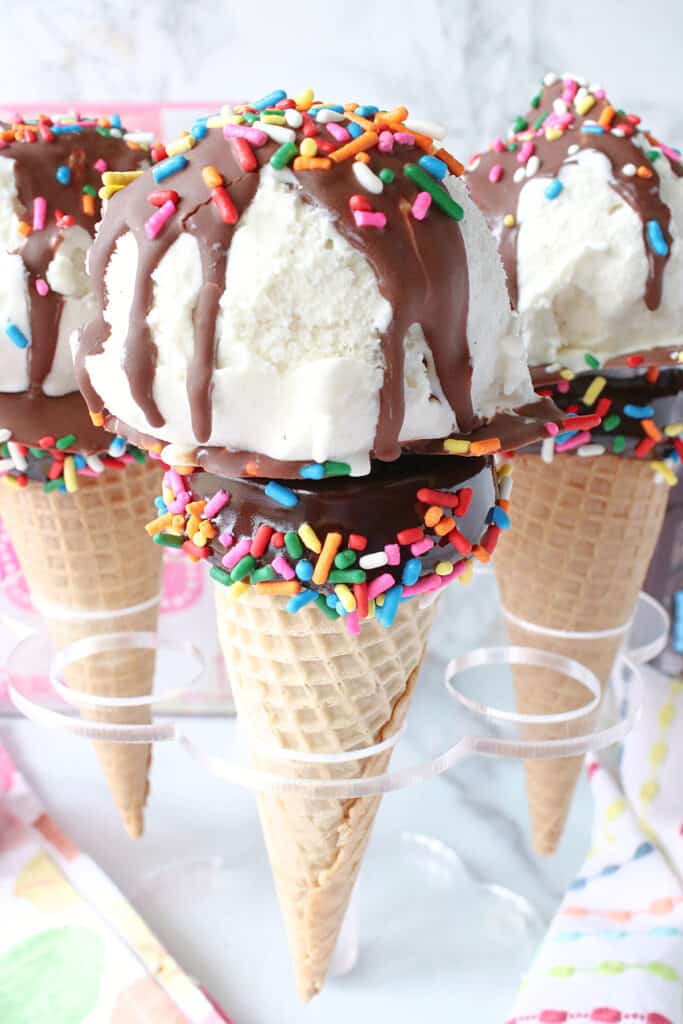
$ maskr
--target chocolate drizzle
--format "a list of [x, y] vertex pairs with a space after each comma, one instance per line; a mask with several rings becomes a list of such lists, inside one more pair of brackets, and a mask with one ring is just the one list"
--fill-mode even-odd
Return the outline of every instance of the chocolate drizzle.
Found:
[[[464, 433], [476, 426], [471, 403], [471, 363], [466, 331], [469, 286], [465, 245], [457, 223], [436, 208], [421, 223], [413, 220], [409, 209], [419, 189], [403, 173], [404, 163], [417, 163], [423, 152], [412, 145], [396, 146], [392, 152], [372, 151], [373, 171], [391, 170], [395, 178], [380, 195], [371, 195], [373, 211], [384, 213], [388, 221], [384, 229], [358, 228], [348, 204], [351, 194], [363, 192], [354, 176], [352, 159], [333, 165], [329, 171], [297, 171], [302, 199], [324, 209], [333, 219], [338, 230], [354, 247], [366, 255], [377, 277], [380, 291], [393, 308], [393, 318], [382, 339], [384, 375], [374, 449], [377, 459], [394, 460], [401, 454], [398, 439], [404, 417], [403, 342], [409, 326], [421, 323], [443, 390]], [[155, 187], [151, 171], [114, 198], [92, 252], [91, 269], [101, 315], [83, 331], [76, 364], [79, 384], [91, 410], [101, 412], [104, 404], [91, 385], [85, 366], [87, 356], [100, 352], [109, 332], [102, 313], [106, 305], [105, 273], [119, 237], [132, 230], [138, 246], [138, 261], [124, 367], [129, 379], [131, 394], [154, 430], [164, 424], [153, 397], [156, 351], [146, 320], [153, 303], [153, 272], [183, 230], [192, 233], [198, 243], [202, 267], [202, 287], [194, 313], [195, 347], [188, 378], [188, 393], [193, 429], [198, 440], [207, 441], [211, 432], [211, 399], [216, 319], [223, 290], [230, 246], [235, 227], [222, 222], [201, 173], [207, 165], [218, 169], [241, 217], [258, 189], [259, 172], [243, 172], [220, 128], [212, 130], [186, 155], [189, 164], [162, 184], [180, 193], [176, 213], [155, 240], [148, 238], [143, 227], [153, 211], [147, 197]], [[261, 168], [270, 158], [277, 146], [270, 142], [254, 151]]]
[[[648, 241], [647, 225], [652, 219], [658, 222], [670, 251], [673, 240], [670, 231], [671, 212], [661, 198], [656, 164], [631, 137], [614, 135], [607, 127], [602, 133], [584, 131], [585, 122], [597, 123], [609, 104], [607, 99], [598, 99], [585, 116], [581, 116], [568, 104], [573, 117], [571, 125], [559, 138], [547, 140], [544, 127], [533, 128], [544, 116], [552, 113], [554, 101], [562, 97], [565, 82], [561, 80], [542, 91], [539, 105], [529, 111], [525, 118], [533, 134], [534, 154], [540, 159], [540, 166], [534, 177], [554, 178], [564, 165], [577, 163], [568, 150], [573, 146], [602, 153], [612, 166], [611, 187], [631, 207], [641, 220], [648, 270], [644, 299], [649, 310], [656, 310], [661, 303], [663, 275], [669, 256], [656, 254]], [[484, 214], [495, 237], [505, 269], [513, 309], [518, 307], [519, 291], [517, 258], [518, 228], [516, 216], [520, 193], [529, 179], [513, 180], [514, 172], [525, 165], [518, 162], [518, 143], [513, 151], [490, 150], [480, 155], [477, 168], [467, 174], [467, 183], [471, 196]], [[635, 121], [617, 111], [610, 126], [636, 134]], [[625, 176], [621, 170], [628, 164], [649, 169], [649, 176]], [[496, 184], [488, 176], [495, 165], [503, 167], [502, 177]], [[669, 160], [674, 173], [680, 176], [683, 172], [680, 163]], [[504, 216], [515, 215], [515, 225], [505, 227]], [[654, 147], [658, 144], [645, 135], [646, 142]], [[517, 135], [526, 139], [526, 129]], [[668, 160], [663, 153], [658, 159]]]

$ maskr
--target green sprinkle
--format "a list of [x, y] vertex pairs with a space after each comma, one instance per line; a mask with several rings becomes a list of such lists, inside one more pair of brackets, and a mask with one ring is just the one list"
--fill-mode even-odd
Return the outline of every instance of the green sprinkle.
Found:
[[130, 454], [137, 463], [141, 464], [145, 462], [146, 458], [145, 452], [134, 446], [129, 444], [127, 450], [127, 454]]
[[382, 168], [379, 172], [379, 177], [384, 183], [389, 184], [393, 182], [395, 177], [394, 173], [391, 169], [387, 168]]
[[251, 575], [251, 582], [256, 583], [270, 581], [276, 579], [276, 574], [271, 565], [267, 565], [254, 571]]
[[43, 489], [44, 493], [49, 493], [52, 491], [65, 489], [62, 477], [60, 477], [54, 480], [45, 482]]
[[277, 116], [284, 117], [284, 110], [276, 108], [267, 108], [259, 112], [259, 116], [266, 115], [272, 115]]
[[515, 152], [518, 148], [518, 144], [514, 142], [510, 142], [506, 144], [506, 150], [510, 152]]
[[89, 185], [84, 185], [82, 189], [82, 193], [90, 195], [94, 197], [97, 195], [97, 190], [93, 186]]
[[59, 438], [56, 442], [56, 448], [60, 450], [64, 450], [70, 447], [75, 443], [77, 438], [75, 434], [67, 434]]
[[613, 450], [615, 454], [620, 454], [624, 451], [626, 442], [624, 435], [616, 435], [613, 440]]
[[530, 105], [533, 109], [537, 109], [540, 105], [542, 98], [542, 90], [534, 96], [531, 101]]
[[104, 137], [110, 137], [110, 130], [99, 125], [95, 128], [97, 133]]
[[612, 414], [603, 420], [602, 425], [603, 429], [609, 432], [615, 429], [620, 424], [621, 420], [620, 416], [616, 414]]
[[288, 531], [285, 535], [285, 545], [288, 552], [292, 558], [299, 559], [303, 554], [303, 546], [297, 532], [293, 531]]
[[184, 537], [178, 535], [158, 533], [153, 537], [154, 543], [155, 543], [165, 547], [177, 549], [182, 548], [184, 541]]
[[445, 213], [453, 219], [459, 221], [464, 217], [464, 209], [451, 198], [449, 194], [431, 175], [416, 164], [408, 163], [403, 166], [404, 174], [414, 182], [421, 189], [428, 192], [437, 206]]
[[366, 578], [366, 574], [364, 570], [359, 569], [339, 570], [335, 569], [330, 572], [327, 580], [331, 584], [344, 583], [349, 584], [359, 584], [365, 582]]
[[513, 133], [518, 133], [524, 131], [529, 127], [529, 123], [525, 118], [520, 115], [518, 115], [513, 123]]
[[260, 118], [260, 113], [256, 114], [257, 113], [244, 112], [242, 116], [244, 120], [248, 125], [252, 124]]
[[211, 578], [226, 586], [232, 586], [232, 581], [229, 572], [218, 566], [213, 565], [211, 568], [209, 574]]
[[328, 619], [335, 620], [339, 617], [335, 609], [330, 608], [327, 604], [326, 598], [321, 594], [314, 602], [321, 611], [326, 615]]
[[647, 158], [654, 163], [660, 158], [661, 154], [660, 150], [653, 149], [649, 149], [646, 153]]
[[8, 443], [4, 441], [0, 447], [0, 451], [3, 457], [6, 458], [10, 457]]
[[236, 582], [242, 579], [253, 571], [257, 563], [255, 558], [250, 555], [246, 555], [233, 567], [231, 574], [231, 578], [232, 582]]
[[351, 469], [350, 465], [346, 462], [334, 461], [328, 461], [324, 463], [324, 472], [326, 477], [342, 476], [346, 476], [350, 475]]
[[41, 449], [42, 448], [29, 447], [29, 451], [33, 457], [38, 458], [38, 459], [44, 457], [48, 454], [45, 450]]
[[549, 112], [547, 112], [537, 118], [534, 123], [534, 129], [539, 130], [543, 125], [546, 120], [549, 116]]
[[337, 554], [334, 560], [335, 567], [340, 570], [346, 570], [356, 563], [356, 553], [349, 549], [345, 549]]
[[595, 369], [600, 369], [600, 363], [598, 359], [590, 353], [584, 353], [584, 359], [586, 363], [590, 368]]
[[288, 142], [283, 144], [275, 151], [270, 159], [271, 166], [278, 170], [282, 169], [298, 154], [298, 146], [292, 142]]

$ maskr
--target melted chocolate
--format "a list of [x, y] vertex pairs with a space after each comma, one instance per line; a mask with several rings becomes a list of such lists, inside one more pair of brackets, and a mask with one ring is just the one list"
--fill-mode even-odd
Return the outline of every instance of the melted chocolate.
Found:
[[[608, 158], [613, 171], [609, 184], [640, 218], [643, 229], [643, 242], [648, 261], [648, 271], [644, 300], [650, 310], [656, 310], [661, 302], [663, 274], [669, 255], [659, 255], [651, 248], [647, 236], [647, 221], [658, 221], [670, 251], [672, 243], [670, 228], [671, 212], [660, 196], [657, 166], [631, 138], [615, 136], [607, 130], [599, 134], [582, 130], [587, 121], [597, 122], [605, 109], [610, 105], [608, 99], [599, 99], [585, 116], [581, 116], [569, 105], [573, 118], [572, 124], [559, 139], [547, 140], [543, 126], [533, 134], [534, 154], [540, 159], [540, 168], [534, 177], [555, 178], [564, 164], [576, 163], [568, 149], [575, 145], [584, 150], [596, 150]], [[467, 175], [468, 188], [473, 199], [483, 212], [496, 239], [506, 272], [512, 305], [515, 309], [518, 304], [518, 277], [517, 256], [518, 226], [506, 227], [503, 222], [507, 214], [516, 215], [520, 193], [529, 178], [516, 183], [513, 179], [515, 171], [524, 166], [517, 161], [518, 146], [515, 151], [489, 151], [480, 155], [478, 167]], [[543, 89], [538, 107], [530, 110], [525, 119], [531, 127], [539, 118], [552, 112], [554, 101], [562, 97], [564, 82], [560, 80], [552, 86]], [[625, 176], [620, 172], [625, 164], [649, 168], [650, 177]], [[620, 112], [616, 112], [612, 125], [634, 132], [635, 124]], [[503, 168], [502, 178], [496, 183], [489, 181], [489, 173], [496, 164]], [[682, 166], [671, 159], [670, 164], [677, 176], [683, 174]], [[661, 154], [659, 160], [669, 159]]]

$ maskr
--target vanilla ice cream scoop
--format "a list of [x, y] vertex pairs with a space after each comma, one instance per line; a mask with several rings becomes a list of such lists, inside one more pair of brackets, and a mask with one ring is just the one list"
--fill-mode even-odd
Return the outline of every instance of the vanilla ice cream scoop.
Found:
[[[488, 151], [475, 158], [466, 176], [469, 193], [486, 217], [497, 240], [506, 270], [513, 305], [519, 311], [530, 367], [558, 364], [574, 371], [600, 366], [637, 365], [645, 362], [676, 363], [683, 342], [683, 168], [679, 153], [641, 129], [639, 118], [613, 107], [602, 88], [570, 75], [560, 77], [548, 74], [528, 113], [517, 118], [506, 139], [495, 138]], [[624, 358], [645, 351], [650, 353], [646, 360]]]
[[505, 447], [538, 432], [549, 411], [525, 409], [534, 397], [495, 242], [459, 178], [460, 165], [433, 141], [440, 127], [411, 122], [404, 107], [384, 113], [371, 106], [316, 104], [309, 94], [294, 100], [279, 91], [261, 101], [202, 120], [168, 149], [169, 157], [126, 188], [106, 214], [90, 259], [100, 313], [75, 342], [79, 383], [92, 412], [105, 414], [111, 427], [132, 439], [172, 446], [168, 461], [198, 464], [229, 475], [296, 476], [303, 463], [343, 462], [355, 476], [369, 472], [371, 457], [393, 461], [402, 450], [463, 451], [465, 438], [496, 435]]

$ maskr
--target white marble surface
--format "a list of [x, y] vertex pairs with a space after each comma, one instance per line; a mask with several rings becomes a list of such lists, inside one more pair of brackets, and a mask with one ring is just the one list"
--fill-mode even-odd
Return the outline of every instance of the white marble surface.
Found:
[[293, 91], [312, 83], [324, 97], [393, 104], [398, 101], [448, 123], [455, 151], [468, 155], [504, 127], [508, 118], [526, 106], [533, 86], [547, 68], [576, 71], [603, 83], [619, 103], [645, 115], [647, 122], [674, 144], [683, 138], [680, 49], [683, 32], [683, 5], [677, 0], [653, 0], [647, 5], [619, 0], [514, 0], [422, 0], [418, 5], [404, 0], [349, 0], [333, 5], [304, 0], [290, 7], [268, 0], [252, 5], [221, 0], [105, 0], [89, 6], [75, 0], [8, 0], [2, 6], [4, 39], [30, 40], [30, 45], [6, 45], [0, 67], [0, 102], [62, 100], [73, 103], [120, 100], [208, 100], [253, 95], [281, 85]]

